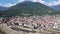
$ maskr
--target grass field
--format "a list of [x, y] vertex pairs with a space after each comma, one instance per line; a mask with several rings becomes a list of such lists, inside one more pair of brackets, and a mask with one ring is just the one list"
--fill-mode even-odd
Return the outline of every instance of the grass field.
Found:
[[0, 30], [0, 34], [5, 34], [5, 33]]

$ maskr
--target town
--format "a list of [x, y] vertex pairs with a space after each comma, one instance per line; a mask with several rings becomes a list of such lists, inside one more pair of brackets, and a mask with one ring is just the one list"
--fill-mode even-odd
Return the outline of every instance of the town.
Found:
[[[8, 27], [13, 28], [17, 28], [21, 27], [22, 29], [27, 28], [29, 29], [26, 29], [28, 31], [32, 31], [33, 33], [34, 29], [42, 30], [49, 29], [58, 29], [59, 31], [60, 27], [60, 15], [49, 15], [37, 16], [33, 15], [35, 16], [30, 16], [22, 17], [18, 16], [12, 17], [6, 18], [8, 17], [2, 18], [0, 18], [0, 24], [4, 24], [3, 23], [7, 25]], [[23, 28], [22, 27], [25, 27]]]

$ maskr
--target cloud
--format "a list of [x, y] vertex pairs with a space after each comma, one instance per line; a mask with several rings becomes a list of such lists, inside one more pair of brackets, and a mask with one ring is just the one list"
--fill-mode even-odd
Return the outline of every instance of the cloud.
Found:
[[18, 0], [18, 4], [20, 2], [26, 1], [24, 0]]
[[[14, 4], [10, 3], [6, 3], [4, 4], [0, 3], [0, 6], [6, 7], [10, 7], [16, 5], [18, 3], [26, 1], [38, 2], [43, 4], [48, 5], [45, 1], [41, 0], [18, 0], [18, 2]], [[49, 6], [53, 4], [48, 3], [51, 4]]]
[[44, 3], [48, 6], [53, 6], [60, 5], [60, 0], [56, 1], [55, 1], [48, 3]]
[[1, 6], [1, 2], [0, 4]]
[[45, 4], [45, 1], [41, 0], [37, 1], [43, 4]]
[[49, 2], [47, 2], [43, 0], [31, 0], [34, 2], [38, 2], [48, 6], [53, 6], [60, 5], [60, 0]]
[[16, 4], [9, 3], [2, 6], [6, 7], [10, 7], [16, 5]]
[[0, 3], [0, 6], [6, 7], [10, 7], [16, 5], [18, 3], [26, 1], [38, 2], [44, 4], [48, 6], [51, 6], [60, 5], [60, 0], [51, 2], [47, 2], [44, 0], [18, 0], [17, 3], [14, 4], [10, 3], [6, 3], [4, 4]]
[[60, 5], [60, 0], [50, 2], [46, 2], [43, 0], [33, 0], [33, 2], [38, 2], [44, 4], [48, 6], [53, 6]]
[[39, 0], [30, 0], [33, 2], [37, 2]]
[[5, 3], [5, 4], [0, 3], [0, 6], [6, 7], [10, 7], [16, 5], [16, 4], [9, 3]]
[[18, 0], [18, 2], [28, 1], [37, 2], [45, 2], [42, 0]]

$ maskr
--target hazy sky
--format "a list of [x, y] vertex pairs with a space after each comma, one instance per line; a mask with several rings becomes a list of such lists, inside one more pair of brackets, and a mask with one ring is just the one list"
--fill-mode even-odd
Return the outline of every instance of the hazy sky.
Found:
[[38, 2], [44, 4], [48, 6], [51, 6], [60, 5], [60, 0], [0, 0], [0, 6], [6, 7], [10, 7], [16, 5], [16, 4], [21, 2], [26, 1]]

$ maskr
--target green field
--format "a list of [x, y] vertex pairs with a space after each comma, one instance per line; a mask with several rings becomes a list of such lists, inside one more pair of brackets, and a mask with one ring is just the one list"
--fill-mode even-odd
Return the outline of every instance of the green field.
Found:
[[5, 33], [0, 30], [0, 34], [5, 34]]

